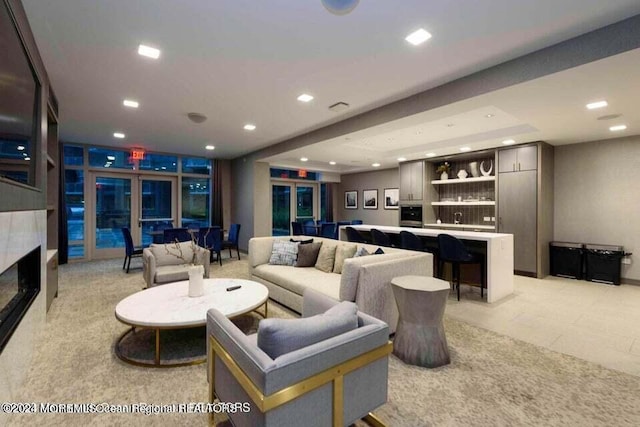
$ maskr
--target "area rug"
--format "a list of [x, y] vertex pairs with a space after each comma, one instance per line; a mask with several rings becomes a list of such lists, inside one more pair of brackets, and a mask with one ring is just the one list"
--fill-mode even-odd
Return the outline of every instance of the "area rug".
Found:
[[[390, 426], [640, 426], [640, 378], [604, 368], [594, 364], [478, 328], [445, 316], [445, 327], [451, 355], [451, 364], [433, 370], [407, 365], [392, 355], [389, 366], [388, 402], [374, 412]], [[113, 404], [206, 402], [207, 386], [205, 365], [163, 369], [141, 368], [125, 364], [114, 355], [113, 344], [127, 327], [115, 319], [114, 308], [120, 300], [144, 287], [140, 268], [127, 274], [122, 271], [122, 259], [61, 266], [59, 295], [48, 314], [45, 327], [39, 332], [36, 351], [23, 387], [17, 391], [17, 401], [72, 403], [107, 402]], [[207, 415], [199, 413], [162, 414], [73, 414], [17, 414], [1, 420], [12, 426], [107, 425], [161, 426], [165, 425], [202, 426], [209, 424]], [[225, 259], [222, 267], [212, 266], [212, 276], [247, 278], [247, 262]], [[288, 317], [295, 314], [270, 302], [269, 316]], [[215, 422], [224, 421], [224, 417], [217, 416]]]

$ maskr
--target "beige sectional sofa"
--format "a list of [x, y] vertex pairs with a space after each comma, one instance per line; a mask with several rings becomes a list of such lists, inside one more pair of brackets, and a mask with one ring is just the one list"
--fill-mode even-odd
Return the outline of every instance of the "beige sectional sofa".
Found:
[[[341, 274], [324, 272], [313, 267], [298, 267], [269, 264], [274, 239], [290, 240], [292, 236], [281, 237], [261, 237], [249, 239], [249, 272], [253, 279], [267, 286], [270, 298], [298, 312], [302, 312], [302, 296], [304, 289], [311, 288], [337, 300], [355, 301], [361, 311], [384, 321], [389, 324], [391, 332], [395, 332], [398, 318], [398, 313], [390, 282], [393, 277], [405, 275], [416, 275], [433, 276], [433, 262], [432, 255], [428, 253], [383, 247], [384, 254], [349, 258], [344, 261]], [[296, 240], [313, 238], [315, 242], [321, 241], [323, 245], [357, 245], [353, 243], [309, 236], [293, 236]], [[364, 247], [372, 254], [379, 246], [358, 243], [358, 247]]]

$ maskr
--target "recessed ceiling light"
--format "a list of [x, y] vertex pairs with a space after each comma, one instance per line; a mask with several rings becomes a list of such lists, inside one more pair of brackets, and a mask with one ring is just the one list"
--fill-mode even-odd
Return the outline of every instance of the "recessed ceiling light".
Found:
[[432, 37], [432, 35], [424, 29], [420, 28], [407, 36], [405, 40], [412, 44], [416, 46], [421, 44]]
[[628, 128], [627, 127], [626, 125], [617, 125], [609, 128], [609, 130], [614, 132], [618, 131], [622, 131]]
[[205, 149], [210, 150], [214, 150], [215, 148], [215, 146], [211, 145], [207, 145], [206, 144]]
[[601, 100], [603, 101], [598, 101], [586, 104], [586, 108], [591, 110], [593, 109], [597, 109], [602, 108], [608, 106], [608, 105], [607, 101]]
[[305, 157], [301, 157], [300, 160], [300, 161], [305, 162], [309, 161], [307, 160], [309, 159]]
[[508, 140], [504, 140], [503, 139], [502, 144], [507, 145], [511, 145], [515, 143], [515, 140], [511, 139], [506, 139]]
[[251, 131], [255, 130], [256, 128], [256, 126], [252, 124], [245, 124], [244, 126], [244, 130]]
[[467, 152], [471, 150], [471, 148], [466, 146], [464, 147], [460, 147], [459, 151], [460, 150], [462, 152]]
[[490, 118], [494, 117], [494, 114], [493, 114], [489, 113], [491, 114], [487, 114], [486, 113], [485, 118]]
[[374, 163], [373, 162], [372, 167], [379, 167], [382, 165], [379, 163]]
[[336, 165], [336, 162], [334, 161], [330, 161], [329, 164], [332, 165]]
[[28, 156], [28, 153], [24, 152], [26, 153], [22, 153], [22, 154], [24, 157]]
[[18, 151], [23, 151], [25, 148], [26, 147], [22, 145], [18, 145], [17, 148]]
[[23, 160], [27, 161], [31, 160], [29, 156], [23, 158], [25, 159]]
[[314, 97], [308, 94], [302, 94], [296, 99], [302, 102], [309, 102], [314, 99]]
[[155, 59], [159, 58], [160, 54], [160, 50], [155, 48], [140, 44], [138, 48], [138, 54], [142, 55], [143, 56]]
[[166, 166], [162, 166], [161, 168], [162, 170], [166, 170], [167, 169]]
[[125, 138], [125, 134], [120, 132], [117, 132], [113, 133], [113, 135], [116, 139], [117, 138], [121, 139]]
[[429, 157], [435, 157], [436, 155], [436, 153], [430, 152], [431, 153], [427, 153], [426, 156]]
[[108, 161], [115, 161], [115, 156], [111, 155], [108, 155], [107, 158]]
[[133, 108], [137, 108], [139, 107], [139, 103], [137, 101], [125, 99], [123, 102], [123, 105], [127, 107]]
[[400, 157], [396, 159], [398, 160], [396, 161], [398, 161], [402, 162], [408, 160], [404, 157]]

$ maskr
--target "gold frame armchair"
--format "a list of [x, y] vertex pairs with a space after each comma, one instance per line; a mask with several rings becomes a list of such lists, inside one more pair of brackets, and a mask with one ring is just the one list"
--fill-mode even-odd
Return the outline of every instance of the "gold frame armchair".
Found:
[[[388, 360], [393, 344], [388, 340], [389, 329], [386, 323], [360, 312], [357, 313], [358, 328], [279, 356], [273, 359], [258, 347], [256, 335], [246, 336], [228, 319], [217, 310], [210, 309], [207, 318], [209, 399], [212, 404], [216, 396], [221, 402], [248, 402], [250, 406], [245, 410], [229, 411], [228, 415], [235, 427], [264, 426], [292, 427], [301, 425], [303, 418], [305, 426], [347, 426], [361, 418], [373, 426], [385, 426], [382, 422], [370, 412], [387, 401]], [[303, 317], [309, 317], [324, 312], [339, 302], [309, 289], [304, 292]]]

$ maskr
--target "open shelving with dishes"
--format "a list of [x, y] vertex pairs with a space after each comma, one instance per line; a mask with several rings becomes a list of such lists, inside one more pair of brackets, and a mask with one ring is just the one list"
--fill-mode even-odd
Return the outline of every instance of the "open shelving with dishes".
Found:
[[[430, 184], [426, 202], [425, 227], [432, 227], [492, 231], [496, 229], [495, 212], [496, 201], [495, 150], [472, 153], [431, 160], [427, 162], [427, 176]], [[446, 162], [449, 167], [448, 178], [444, 179], [436, 170]]]

